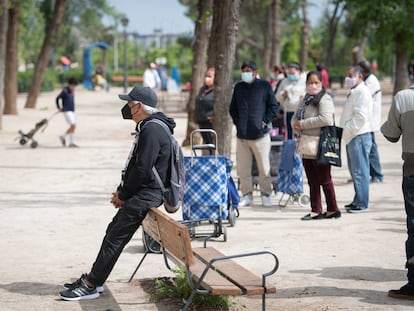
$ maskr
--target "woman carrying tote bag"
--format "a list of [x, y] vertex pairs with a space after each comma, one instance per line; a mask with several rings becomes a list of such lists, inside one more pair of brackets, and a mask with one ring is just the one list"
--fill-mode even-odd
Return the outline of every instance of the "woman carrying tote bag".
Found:
[[[302, 154], [302, 159], [309, 186], [311, 206], [311, 212], [300, 219], [305, 220], [313, 220], [327, 218], [337, 218], [341, 217], [341, 213], [338, 208], [336, 200], [335, 190], [331, 176], [331, 165], [317, 165], [316, 160], [320, 133], [322, 127], [334, 124], [334, 105], [331, 97], [322, 86], [322, 77], [318, 71], [312, 71], [307, 74], [306, 81], [306, 93], [292, 119], [292, 126], [294, 130], [299, 136], [299, 142], [298, 149]], [[323, 214], [321, 198], [321, 186], [326, 199], [327, 211]]]

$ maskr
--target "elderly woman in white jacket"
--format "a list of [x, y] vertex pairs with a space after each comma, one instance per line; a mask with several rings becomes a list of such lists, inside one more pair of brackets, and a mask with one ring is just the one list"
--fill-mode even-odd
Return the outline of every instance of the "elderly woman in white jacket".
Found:
[[[292, 119], [292, 126], [295, 132], [312, 136], [319, 137], [321, 127], [333, 125], [334, 121], [334, 105], [331, 97], [322, 86], [322, 79], [321, 74], [317, 71], [310, 71], [306, 77], [306, 93]], [[309, 186], [311, 205], [311, 212], [303, 217], [302, 220], [312, 220], [326, 218], [337, 218], [342, 217], [337, 205], [335, 191], [331, 175], [331, 165], [318, 165], [316, 161], [316, 154], [314, 155], [302, 155], [303, 163]], [[325, 195], [327, 211], [322, 213], [321, 191], [320, 193], [321, 186]]]

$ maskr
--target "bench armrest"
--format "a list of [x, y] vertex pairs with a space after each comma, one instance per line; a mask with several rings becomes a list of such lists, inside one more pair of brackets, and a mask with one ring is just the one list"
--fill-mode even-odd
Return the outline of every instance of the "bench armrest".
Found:
[[206, 266], [203, 272], [200, 276], [199, 282], [196, 284], [200, 284], [209, 270], [214, 270], [219, 269], [213, 265], [219, 261], [224, 261], [239, 258], [245, 257], [260, 256], [271, 256], [274, 260], [274, 264], [272, 269], [262, 274], [262, 285], [266, 290], [266, 278], [274, 273], [278, 270], [279, 266], [279, 261], [276, 255], [269, 251], [260, 251], [256, 252], [244, 253], [226, 256], [224, 255], [222, 256], [217, 256], [212, 258], [207, 262], [206, 260]]
[[[263, 282], [267, 276], [273, 275], [278, 269], [279, 267], [279, 261], [276, 255], [273, 253], [269, 251], [259, 251], [257, 252], [245, 253], [226, 256], [217, 257], [210, 260], [207, 266], [212, 267], [214, 263], [214, 262], [219, 261], [228, 260], [238, 258], [255, 256], [262, 255], [268, 255], [274, 258], [274, 265], [272, 269], [271, 270], [267, 272], [262, 274], [262, 276]], [[264, 282], [263, 285], [265, 284]]]

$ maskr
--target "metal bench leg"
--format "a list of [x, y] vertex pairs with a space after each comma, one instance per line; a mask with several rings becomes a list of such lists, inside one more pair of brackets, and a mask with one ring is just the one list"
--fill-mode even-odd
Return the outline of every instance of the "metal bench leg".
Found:
[[196, 292], [194, 289], [191, 294], [188, 299], [187, 299], [185, 304], [183, 308], [183, 309], [180, 310], [182, 311], [187, 311], [191, 304], [196, 294]]
[[128, 283], [131, 282], [131, 281], [140, 267], [146, 257], [149, 252], [150, 251], [146, 251], [144, 255], [141, 259], [139, 263], [133, 273], [128, 281]]

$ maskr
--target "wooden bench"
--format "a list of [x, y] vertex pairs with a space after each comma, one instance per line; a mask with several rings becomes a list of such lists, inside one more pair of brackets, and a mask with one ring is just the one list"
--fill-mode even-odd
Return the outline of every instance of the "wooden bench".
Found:
[[[266, 284], [266, 278], [277, 271], [279, 264], [278, 258], [271, 251], [262, 251], [226, 256], [216, 249], [212, 247], [204, 247], [192, 248], [190, 236], [188, 228], [183, 224], [173, 219], [156, 208], [152, 208], [143, 222], [142, 226], [144, 231], [155, 241], [161, 245], [161, 249], [165, 260], [166, 266], [171, 269], [169, 262], [172, 261], [175, 265], [185, 267], [189, 284], [192, 289], [192, 293], [187, 300], [182, 310], [188, 310], [196, 294], [225, 295], [262, 295], [262, 310], [265, 310], [266, 302], [266, 294], [276, 292], [276, 288], [272, 285]], [[236, 258], [255, 256], [260, 255], [270, 256], [273, 267], [270, 271], [263, 273], [261, 277], [257, 276], [235, 261]], [[143, 257], [136, 268], [129, 281], [131, 281], [147, 255], [150, 251], [147, 250]]]
[[[141, 76], [128, 75], [127, 77], [127, 81], [129, 82], [138, 83], [142, 83], [143, 81], [143, 77]], [[123, 82], [124, 80], [124, 76], [112, 76], [111, 79], [112, 82]]]

